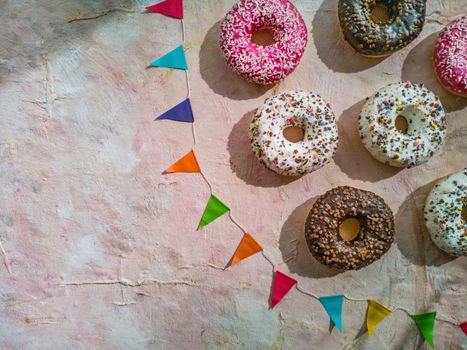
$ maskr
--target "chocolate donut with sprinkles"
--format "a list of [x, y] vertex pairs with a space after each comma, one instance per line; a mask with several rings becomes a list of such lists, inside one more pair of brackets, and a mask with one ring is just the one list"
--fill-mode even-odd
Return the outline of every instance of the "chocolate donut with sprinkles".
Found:
[[[283, 175], [295, 176], [311, 172], [320, 168], [331, 160], [337, 148], [338, 138], [336, 119], [329, 105], [318, 95], [302, 91], [282, 93], [265, 100], [264, 104], [257, 109], [252, 119], [249, 132], [251, 145], [254, 153], [267, 168]], [[284, 130], [289, 127], [296, 127], [303, 130], [303, 140], [296, 142], [289, 141], [284, 135]]]
[[454, 20], [439, 33], [435, 46], [434, 55], [434, 68], [439, 81], [446, 89], [453, 93], [462, 97], [467, 97], [467, 16], [465, 15]]
[[[444, 109], [439, 98], [429, 90], [421, 84], [413, 84], [409, 82], [390, 84], [382, 88], [372, 96], [368, 98], [359, 116], [359, 130], [362, 141], [369, 152], [378, 160], [389, 165], [397, 167], [412, 167], [427, 162], [441, 147], [444, 142], [447, 124]], [[402, 122], [399, 127], [398, 121]]]
[[465, 169], [449, 176], [437, 183], [433, 188], [427, 198], [424, 210], [425, 223], [433, 241], [440, 249], [454, 256], [467, 256], [467, 167]]
[[[382, 57], [387, 56], [406, 46], [418, 36], [422, 30], [425, 20], [426, 4], [426, 0], [339, 0], [338, 7], [338, 13], [340, 25], [346, 41], [360, 54], [369, 57]], [[386, 18], [382, 19], [372, 15], [375, 9], [384, 9], [387, 14]]]
[[[229, 11], [221, 24], [220, 45], [223, 54], [229, 66], [244, 79], [259, 84], [274, 84], [281, 80], [294, 71], [304, 52], [307, 42], [307, 29], [304, 20], [293, 4], [286, 0], [241, 0]], [[271, 45], [263, 46], [252, 42], [252, 36], [255, 32], [266, 29], [270, 31], [274, 41]]]
[[[340, 186], [327, 192], [317, 200], [310, 211], [305, 223], [305, 235], [309, 250], [320, 263], [339, 269], [359, 269], [377, 260], [388, 251], [394, 239], [395, 232], [393, 214], [389, 207], [382, 198], [371, 192], [347, 186]], [[351, 231], [345, 227], [351, 227]]]

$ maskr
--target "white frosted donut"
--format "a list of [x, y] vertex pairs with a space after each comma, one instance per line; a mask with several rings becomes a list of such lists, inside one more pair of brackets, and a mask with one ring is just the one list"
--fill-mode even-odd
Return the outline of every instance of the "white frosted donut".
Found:
[[[329, 105], [319, 96], [312, 93], [301, 91], [282, 93], [266, 99], [263, 105], [257, 109], [250, 125], [250, 140], [254, 153], [266, 167], [282, 175], [298, 175], [311, 172], [320, 168], [331, 160], [336, 150], [338, 140], [337, 127], [335, 117]], [[298, 142], [288, 141], [283, 134], [284, 129], [290, 126], [297, 126], [303, 130], [304, 134], [303, 140]]]
[[457, 256], [467, 256], [467, 224], [465, 216], [465, 212], [467, 207], [467, 167], [463, 170], [453, 174], [444, 179], [435, 185], [428, 196], [425, 205], [424, 212], [426, 225], [433, 241], [439, 248], [452, 255]]
[[[364, 145], [375, 158], [384, 163], [398, 167], [412, 167], [428, 161], [435, 152], [439, 150], [445, 139], [447, 124], [444, 109], [439, 98], [429, 90], [421, 84], [413, 84], [409, 82], [390, 84], [382, 88], [372, 96], [368, 98], [359, 117], [359, 131]], [[396, 129], [396, 119], [400, 114], [407, 120], [408, 128], [406, 134]]]

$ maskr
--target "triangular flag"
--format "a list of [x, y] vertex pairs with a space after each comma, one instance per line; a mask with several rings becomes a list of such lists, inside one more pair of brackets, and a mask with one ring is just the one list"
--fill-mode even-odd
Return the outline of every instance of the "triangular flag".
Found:
[[211, 194], [203, 215], [198, 227], [198, 229], [202, 228], [230, 210], [225, 204], [221, 202], [218, 198]]
[[181, 0], [166, 0], [159, 3], [146, 7], [146, 10], [153, 12], [162, 14], [171, 17], [181, 19], [183, 19], [183, 1]]
[[170, 120], [184, 122], [194, 122], [194, 119], [191, 104], [188, 98], [187, 99], [175, 106], [159, 116], [154, 120], [161, 120], [165, 119]]
[[178, 46], [178, 47], [159, 58], [150, 63], [149, 66], [156, 67], [172, 68], [176, 69], [187, 70], [188, 68], [183, 45]]
[[460, 328], [461, 328], [465, 335], [467, 335], [467, 321], [465, 322], [464, 322], [460, 324]]
[[271, 305], [273, 309], [279, 302], [289, 291], [297, 282], [296, 280], [284, 274], [279, 271], [276, 271], [275, 276], [273, 290], [272, 300]]
[[377, 324], [381, 322], [385, 317], [391, 313], [391, 310], [390, 310], [381, 304], [374, 300], [369, 300], [368, 308], [367, 313], [367, 320], [366, 320], [368, 332], [371, 337], [372, 335], [374, 330]]
[[343, 295], [334, 295], [332, 296], [328, 296], [320, 297], [319, 299], [329, 316], [331, 320], [335, 325], [340, 332], [342, 332], [342, 312], [343, 302], [344, 298]]
[[431, 347], [434, 348], [434, 327], [436, 312], [430, 312], [432, 313], [427, 313], [415, 315], [412, 316], [422, 336]]
[[263, 250], [261, 246], [257, 243], [251, 235], [247, 232], [245, 233], [234, 254], [229, 265], [233, 266], [242, 260]]
[[175, 173], [180, 172], [193, 173], [197, 173], [202, 172], [200, 168], [193, 150], [191, 150], [191, 151], [174, 163], [164, 171], [167, 173]]

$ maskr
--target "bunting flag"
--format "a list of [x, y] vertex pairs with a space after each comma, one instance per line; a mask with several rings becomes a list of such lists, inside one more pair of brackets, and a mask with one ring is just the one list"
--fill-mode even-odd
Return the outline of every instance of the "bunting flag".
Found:
[[191, 104], [189, 98], [184, 100], [184, 101], [173, 107], [155, 119], [156, 120], [163, 120], [163, 119], [176, 121], [183, 122], [189, 122], [193, 123], [194, 119]]
[[367, 320], [366, 320], [368, 332], [371, 337], [377, 324], [379, 324], [385, 317], [391, 313], [391, 310], [390, 310], [381, 304], [374, 300], [369, 300], [368, 308], [367, 313]]
[[198, 227], [198, 230], [202, 228], [221, 216], [231, 210], [215, 196], [211, 194], [203, 215]]
[[276, 271], [274, 280], [272, 300], [271, 303], [271, 307], [274, 308], [282, 299], [297, 282], [296, 280], [284, 274], [279, 271]]
[[192, 173], [200, 173], [201, 171], [194, 152], [192, 149], [191, 151], [174, 163], [169, 167], [165, 170], [165, 173], [175, 173], [179, 172]]
[[247, 232], [245, 233], [234, 254], [231, 260], [230, 266], [234, 266], [242, 260], [263, 250], [261, 246], [257, 243], [251, 235]]
[[335, 295], [331, 296], [327, 296], [321, 297], [319, 299], [324, 308], [328, 314], [331, 320], [335, 325], [340, 332], [342, 332], [342, 314], [343, 302], [344, 298], [343, 295]]
[[467, 321], [460, 324], [461, 331], [462, 330], [466, 336], [467, 334]]
[[183, 1], [181, 0], [166, 0], [159, 3], [146, 7], [146, 11], [147, 10], [151, 12], [163, 14], [163, 15], [179, 19], [183, 19]]
[[420, 314], [416, 315], [412, 315], [412, 316], [422, 336], [429, 345], [434, 349], [434, 327], [436, 312], [432, 312], [428, 313]]
[[172, 68], [174, 69], [187, 70], [188, 68], [183, 45], [178, 46], [178, 47], [159, 58], [150, 63], [149, 66], [154, 67]]

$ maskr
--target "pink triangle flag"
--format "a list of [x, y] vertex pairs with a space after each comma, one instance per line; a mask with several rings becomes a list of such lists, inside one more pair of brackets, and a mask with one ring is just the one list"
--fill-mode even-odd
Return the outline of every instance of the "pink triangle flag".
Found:
[[163, 14], [163, 15], [179, 19], [183, 19], [183, 0], [165, 0], [156, 4], [146, 7], [146, 11], [147, 10], [151, 12]]
[[279, 271], [276, 271], [275, 275], [271, 305], [273, 309], [289, 291], [297, 282], [296, 280], [284, 274]]

